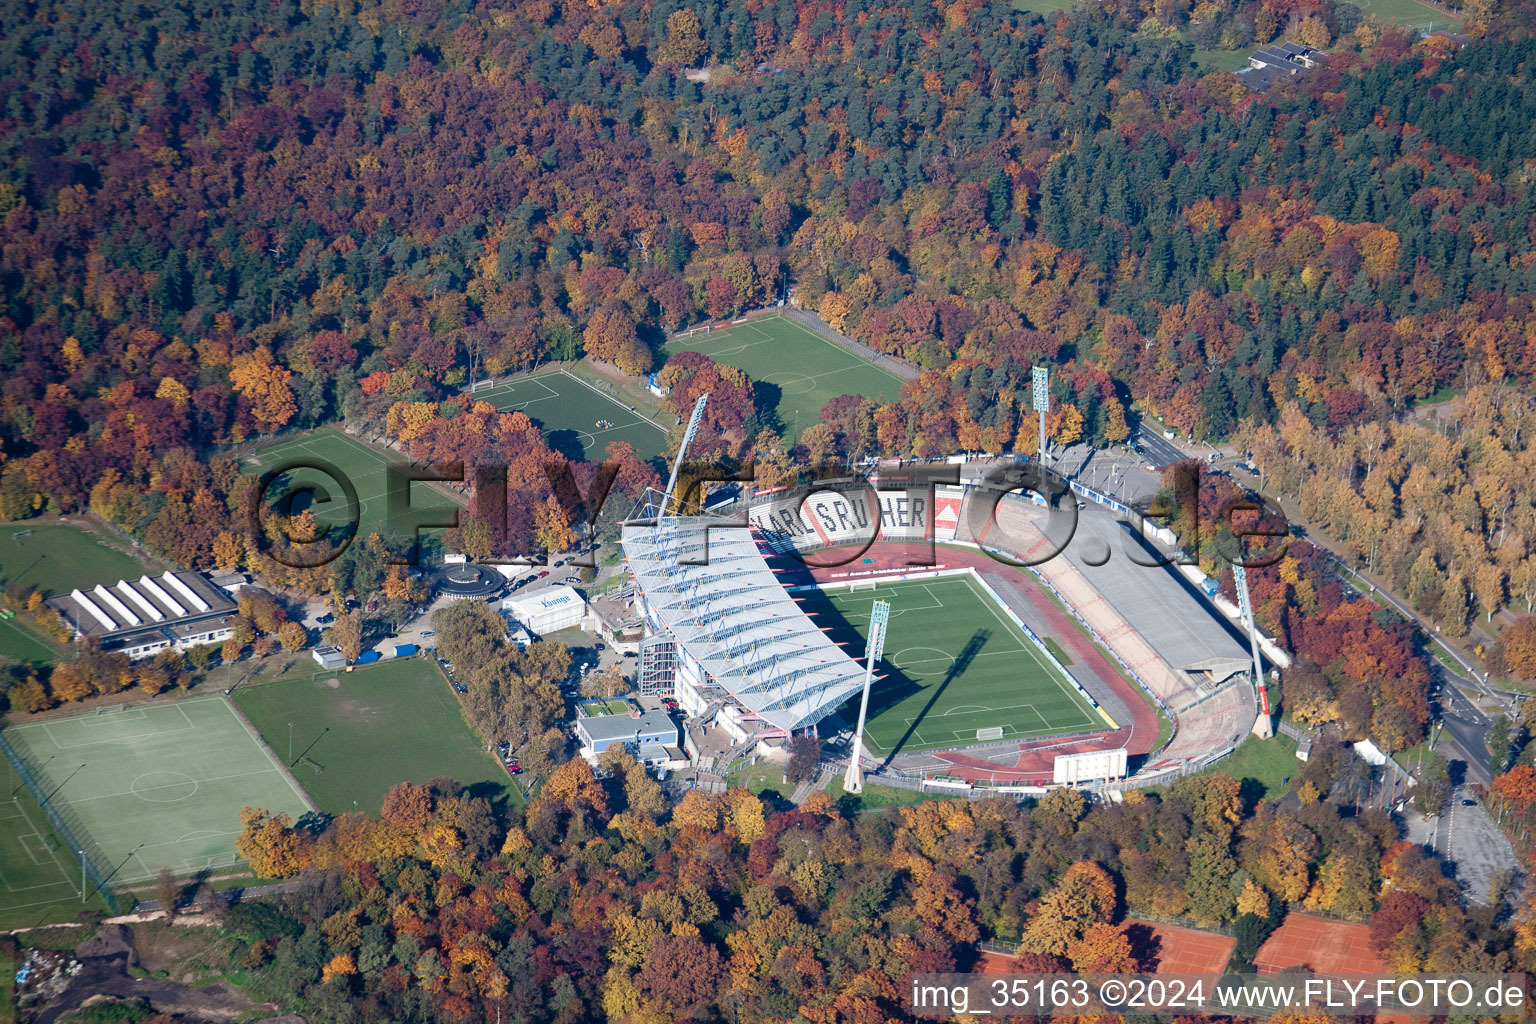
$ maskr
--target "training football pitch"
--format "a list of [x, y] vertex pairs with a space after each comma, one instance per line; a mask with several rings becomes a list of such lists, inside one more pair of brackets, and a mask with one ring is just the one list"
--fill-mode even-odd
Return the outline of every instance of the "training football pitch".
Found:
[[[280, 497], [310, 486], [317, 488], [310, 509], [318, 524], [344, 529], [357, 521], [359, 538], [374, 532], [396, 539], [414, 539], [418, 523], [444, 520], [460, 505], [426, 483], [411, 483], [409, 493], [410, 509], [392, 518], [389, 513], [387, 468], [392, 459], [403, 465], [409, 461], [402, 456], [388, 454], [331, 426], [259, 448], [244, 459], [244, 470], [263, 474], [285, 468], [283, 479], [269, 485], [268, 496]], [[349, 482], [356, 494], [357, 506], [353, 507], [343, 482]]]
[[166, 866], [178, 875], [239, 865], [234, 846], [242, 807], [253, 806], [298, 817], [308, 810], [302, 796], [224, 698], [216, 696], [124, 708], [116, 711], [20, 724], [7, 729], [6, 736], [32, 770], [45, 796], [74, 816], [99, 849], [100, 868], [112, 886], [150, 881]]
[[837, 345], [808, 328], [784, 316], [758, 318], [737, 325], [676, 335], [663, 348], [668, 355], [683, 351], [699, 351], [717, 363], [740, 368], [760, 386], [777, 393], [775, 401], [780, 421], [788, 437], [797, 437], [801, 429], [818, 422], [822, 408], [830, 399], [846, 394], [865, 396], [880, 402], [894, 400], [903, 382], [896, 375]]
[[641, 458], [651, 458], [664, 452], [667, 428], [563, 369], [518, 378], [476, 391], [471, 397], [477, 401], [486, 401], [502, 411], [523, 411], [541, 427], [551, 448], [575, 461], [603, 461], [607, 445], [618, 440], [630, 444]]
[[[884, 657], [876, 672], [885, 674], [872, 686], [865, 738], [867, 748], [877, 756], [961, 748], [983, 742], [1013, 741], [1113, 727], [1041, 653], [981, 585], [968, 575], [881, 584], [873, 588], [808, 593], [802, 607], [853, 655], [862, 655], [873, 599], [891, 602]], [[858, 719], [858, 696], [842, 708], [842, 718], [851, 725]]]
[[338, 814], [360, 810], [377, 815], [388, 790], [399, 781], [425, 783], [437, 777], [451, 777], [476, 796], [520, 801], [504, 772], [470, 730], [448, 684], [430, 659], [405, 657], [345, 672], [321, 671], [236, 690], [234, 699], [278, 754], [289, 762], [295, 777], [323, 811]]

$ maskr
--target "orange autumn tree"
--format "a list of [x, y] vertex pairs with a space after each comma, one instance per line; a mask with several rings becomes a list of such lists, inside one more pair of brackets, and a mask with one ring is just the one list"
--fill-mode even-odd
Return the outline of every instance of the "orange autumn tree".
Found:
[[1021, 943], [1023, 950], [1058, 956], [1064, 955], [1073, 944], [1080, 942], [1093, 924], [1108, 924], [1116, 909], [1115, 884], [1103, 868], [1089, 861], [1079, 861], [1070, 866], [1056, 887], [1044, 895], [1032, 914]]
[[298, 409], [290, 384], [291, 371], [275, 364], [269, 348], [261, 346], [249, 355], [235, 362], [229, 372], [232, 389], [250, 402], [253, 417], [269, 432], [285, 425]]
[[273, 814], [261, 809], [246, 807], [241, 811], [240, 820], [242, 830], [236, 841], [236, 852], [248, 861], [254, 874], [261, 878], [280, 879], [296, 874], [306, 866], [309, 858], [302, 837], [293, 830], [291, 818], [286, 813]]

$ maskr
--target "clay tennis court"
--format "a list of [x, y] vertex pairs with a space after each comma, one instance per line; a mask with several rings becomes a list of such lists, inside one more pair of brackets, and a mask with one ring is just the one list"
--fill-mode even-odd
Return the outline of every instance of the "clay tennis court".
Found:
[[[1216, 933], [1131, 918], [1124, 922], [1133, 953], [1150, 974], [1217, 974], [1223, 971], [1235, 946], [1235, 938]], [[1020, 971], [1013, 957], [984, 951], [975, 968], [977, 972], [987, 974], [1011, 974]]]
[[1260, 974], [1276, 973], [1288, 967], [1304, 967], [1314, 972], [1333, 975], [1390, 973], [1388, 967], [1368, 945], [1369, 928], [1365, 925], [1326, 919], [1292, 912], [1262, 946], [1254, 958], [1255, 967]]
[[1236, 938], [1212, 932], [1130, 918], [1127, 922], [1133, 953], [1156, 974], [1215, 974], [1223, 971], [1236, 944]]

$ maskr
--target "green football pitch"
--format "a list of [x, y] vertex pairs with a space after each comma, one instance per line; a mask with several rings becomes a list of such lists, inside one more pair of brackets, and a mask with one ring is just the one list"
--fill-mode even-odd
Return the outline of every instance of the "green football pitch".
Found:
[[[442, 521], [461, 505], [426, 483], [411, 483], [409, 492], [410, 508], [392, 519], [388, 506], [389, 466], [392, 461], [404, 465], [408, 462], [403, 456], [385, 451], [355, 438], [332, 426], [258, 448], [245, 458], [243, 470], [263, 474], [279, 469], [290, 470], [269, 486], [268, 495], [277, 498], [308, 486], [318, 487], [311, 510], [319, 524], [345, 528], [355, 520], [359, 523], [359, 538], [374, 532], [397, 539], [412, 539], [420, 522]], [[357, 508], [352, 506], [341, 480], [334, 479], [329, 466], [351, 483], [357, 498]], [[423, 527], [421, 533], [439, 532]]]
[[[885, 674], [872, 686], [865, 738], [869, 751], [883, 757], [902, 752], [955, 749], [987, 742], [1006, 741], [1108, 728], [1108, 723], [1078, 692], [1073, 683], [1047, 662], [986, 590], [968, 575], [882, 584], [872, 588], [807, 593], [801, 606], [853, 654], [862, 654], [873, 599], [891, 602], [884, 657], [876, 672]], [[857, 720], [858, 696], [842, 708], [842, 716], [850, 725]], [[1003, 735], [978, 741], [979, 731], [998, 728]]]
[[668, 429], [594, 386], [561, 369], [522, 377], [480, 390], [468, 397], [489, 402], [501, 411], [523, 411], [543, 429], [549, 446], [572, 460], [602, 461], [608, 444], [617, 441], [629, 443], [641, 458], [649, 458], [663, 453]]
[[234, 847], [242, 807], [254, 806], [299, 817], [308, 810], [302, 796], [224, 698], [216, 696], [124, 708], [116, 711], [20, 724], [6, 730], [9, 741], [31, 767], [46, 795], [73, 815], [98, 848], [110, 885], [152, 881], [165, 866], [179, 875], [239, 865]]
[[797, 322], [777, 315], [713, 330], [679, 334], [668, 341], [663, 352], [698, 351], [718, 363], [743, 369], [760, 387], [768, 388], [787, 436], [796, 438], [802, 429], [819, 421], [821, 410], [830, 399], [846, 394], [865, 396], [881, 402], [895, 399], [903, 382], [894, 374], [839, 346]]
[[82, 908], [105, 909], [105, 903], [89, 884], [85, 885], [86, 899], [82, 900], [81, 867], [73, 852], [61, 841], [7, 759], [0, 759], [0, 837], [0, 930], [71, 920]]
[[[115, 583], [119, 579], [136, 579], [148, 570], [130, 556], [104, 544], [88, 531], [65, 523], [30, 521], [0, 526], [0, 579], [8, 586], [37, 589], [49, 597], [81, 587]], [[21, 625], [19, 616], [14, 619], [0, 619], [0, 656], [31, 662], [50, 662], [57, 653], [34, 633]]]
[[406, 657], [356, 669], [351, 672], [320, 671], [235, 690], [234, 699], [281, 758], [288, 759], [295, 777], [322, 810], [336, 814], [360, 810], [377, 815], [388, 790], [399, 781], [424, 783], [438, 777], [451, 777], [474, 795], [494, 800], [521, 800], [506, 775], [469, 728], [447, 682], [431, 659]]

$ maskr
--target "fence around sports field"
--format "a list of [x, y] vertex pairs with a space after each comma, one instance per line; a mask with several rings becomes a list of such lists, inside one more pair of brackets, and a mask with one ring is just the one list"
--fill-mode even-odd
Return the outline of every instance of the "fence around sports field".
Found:
[[45, 791], [37, 773], [24, 756], [10, 743], [3, 730], [0, 730], [0, 748], [60, 838], [81, 861], [85, 875], [90, 885], [101, 895], [109, 910], [115, 914], [121, 912], [119, 901], [107, 881], [111, 876], [110, 863], [68, 806], [57, 805]]

